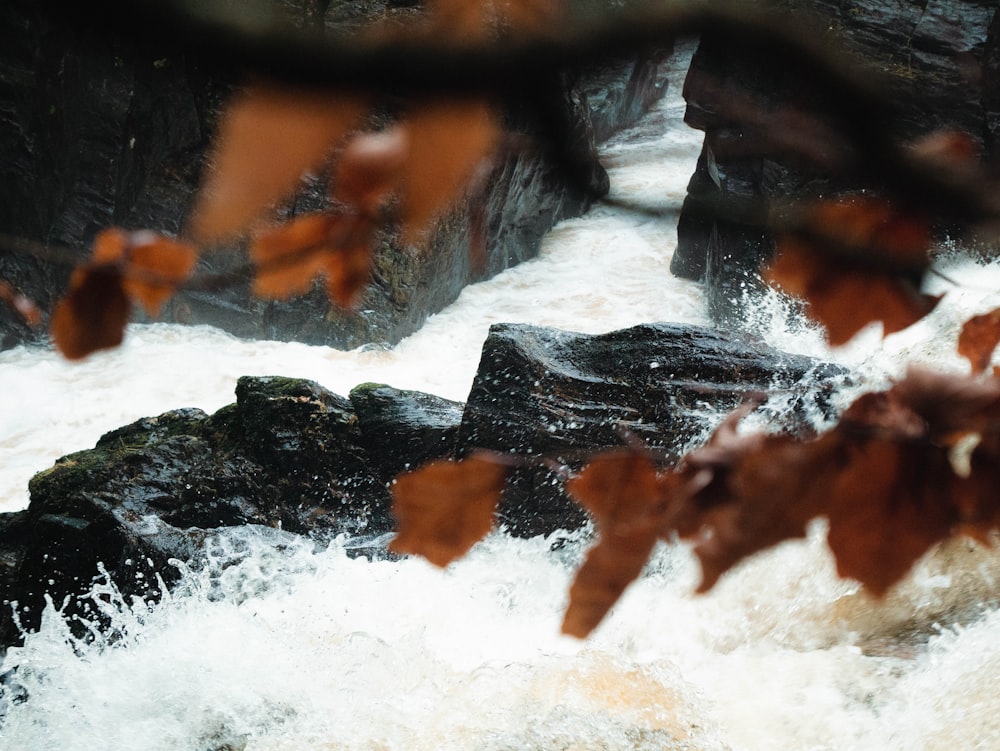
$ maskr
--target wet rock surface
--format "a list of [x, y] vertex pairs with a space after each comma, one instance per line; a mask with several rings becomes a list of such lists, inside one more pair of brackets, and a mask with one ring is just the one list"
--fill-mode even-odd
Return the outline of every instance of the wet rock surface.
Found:
[[[530, 458], [512, 472], [503, 495], [499, 522], [516, 535], [529, 536], [577, 527], [586, 521], [585, 512], [568, 498], [563, 488], [568, 473], [583, 466], [591, 453], [604, 449], [639, 444], [649, 447], [665, 467], [675, 463], [689, 448], [705, 439], [715, 420], [754, 394], [771, 394], [777, 406], [769, 414], [772, 429], [798, 430], [804, 425], [803, 410], [822, 408], [822, 382], [838, 371], [808, 358], [783, 353], [716, 330], [677, 324], [648, 324], [597, 336], [584, 335], [525, 325], [501, 324], [493, 327], [484, 347], [480, 366], [467, 402], [457, 443], [460, 456], [479, 448]], [[542, 455], [546, 462], [529, 460]]]
[[[16, 0], [0, 7], [0, 29], [8, 42], [0, 51], [0, 215], [0, 234], [60, 248], [56, 256], [24, 246], [0, 254], [0, 276], [49, 311], [64, 290], [74, 261], [86, 256], [95, 233], [110, 225], [178, 233], [184, 228], [224, 98], [244, 76], [186, 43], [149, 45], [140, 33], [125, 36], [94, 25], [81, 25], [59, 5]], [[222, 287], [181, 292], [164, 308], [161, 321], [214, 325], [242, 337], [288, 340], [352, 347], [368, 342], [395, 342], [417, 329], [427, 317], [453, 301], [464, 286], [536, 255], [542, 235], [559, 219], [580, 214], [607, 189], [607, 175], [597, 161], [594, 143], [636, 120], [665, 91], [667, 48], [571, 71], [551, 82], [553, 111], [563, 125], [566, 149], [561, 162], [538, 150], [518, 149], [497, 164], [484, 190], [439, 223], [422, 253], [384, 237], [375, 253], [373, 282], [354, 311], [332, 306], [321, 288], [288, 303], [253, 299], [240, 255], [212, 254], [200, 263], [199, 273], [237, 276]], [[333, 3], [274, 0], [273, 4], [298, 28], [349, 30], [372, 17], [412, 14], [414, 4], [363, 0]], [[0, 305], [0, 348], [43, 335], [28, 328], [7, 305]], [[324, 187], [310, 183], [286, 210], [290, 214], [315, 210], [326, 204]], [[538, 130], [514, 102], [506, 113], [515, 141]]]
[[[704, 36], [685, 80], [686, 122], [705, 133], [703, 151], [692, 176], [678, 228], [678, 247], [672, 262], [673, 274], [706, 281], [712, 315], [722, 323], [740, 325], [745, 290], [757, 287], [759, 265], [774, 252], [771, 235], [740, 216], [759, 216], [790, 199], [808, 199], [880, 187], [869, 179], [817, 166], [816, 162], [794, 156], [783, 142], [786, 136], [811, 138], [803, 114], [838, 132], [839, 103], [792, 64], [769, 60], [751, 45]], [[909, 142], [940, 129], [959, 130], [972, 138], [989, 164], [1000, 162], [1000, 11], [994, 0], [935, 0], [889, 3], [866, 0], [781, 0], [775, 7], [812, 22], [804, 30], [839, 48], [855, 52], [887, 87], [887, 103], [894, 114], [892, 122], [863, 121], [864, 113], [853, 113], [850, 127], [886, 128], [896, 142]], [[719, 209], [729, 218], [721, 221], [705, 217]]]
[[708, 416], [737, 405], [749, 392], [765, 391], [775, 397], [769, 416], [775, 428], [801, 428], [803, 410], [822, 408], [822, 380], [835, 372], [808, 359], [784, 354], [739, 338], [696, 327], [656, 324], [595, 336], [506, 323], [492, 328], [468, 402], [463, 405], [431, 395], [365, 383], [343, 398], [306, 379], [245, 377], [238, 380], [235, 403], [209, 415], [197, 409], [179, 409], [108, 432], [93, 449], [68, 455], [32, 479], [28, 509], [0, 516], [0, 646], [17, 643], [21, 628], [36, 629], [46, 595], [72, 613], [88, 614], [93, 604], [81, 598], [101, 568], [124, 595], [154, 599], [179, 576], [172, 560], [197, 562], [206, 539], [216, 530], [251, 525], [280, 535], [307, 535], [319, 545], [342, 533], [352, 537], [357, 554], [383, 555], [386, 537], [394, 528], [388, 487], [396, 474], [438, 458], [460, 457], [480, 448], [519, 457], [503, 499], [499, 522], [515, 535], [530, 536], [583, 526], [587, 517], [562, 491], [566, 472], [581, 466], [594, 450], [642, 441], [670, 465], [690, 445], [704, 437]]

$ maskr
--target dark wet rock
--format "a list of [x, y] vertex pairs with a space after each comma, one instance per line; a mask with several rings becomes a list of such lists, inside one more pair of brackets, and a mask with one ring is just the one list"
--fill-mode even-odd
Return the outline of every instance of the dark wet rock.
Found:
[[[66, 248], [69, 256], [56, 261], [29, 253], [0, 251], [0, 275], [49, 311], [66, 286], [73, 259], [85, 257], [94, 234], [109, 225], [179, 232], [189, 212], [222, 101], [241, 76], [180, 40], [150, 45], [141, 33], [122, 35], [84, 24], [46, 3], [15, 0], [0, 7], [0, 26], [5, 40], [0, 56], [0, 233]], [[419, 328], [427, 316], [452, 302], [464, 286], [536, 255], [542, 235], [559, 219], [580, 214], [607, 189], [607, 175], [596, 159], [595, 142], [630, 124], [665, 90], [667, 49], [568, 72], [552, 82], [553, 112], [566, 131], [562, 159], [520, 148], [496, 166], [484, 192], [437, 224], [427, 252], [416, 253], [384, 238], [376, 252], [373, 282], [354, 311], [332, 307], [320, 287], [298, 300], [268, 303], [251, 297], [247, 275], [222, 289], [183, 291], [165, 307], [161, 320], [215, 325], [237, 335], [353, 347], [368, 342], [395, 342]], [[412, 3], [373, 0], [327, 3], [316, 0], [273, 0], [262, 4], [297, 27], [350, 29], [372, 16], [409, 17]], [[28, 329], [7, 305], [0, 304], [0, 347], [43, 336]], [[242, 259], [223, 252], [201, 260], [200, 272], [226, 275], [242, 265]], [[326, 202], [321, 186], [311, 185], [288, 208], [289, 214], [315, 210]], [[511, 104], [507, 117], [515, 133], [531, 135], [539, 127]]]
[[563, 468], [579, 468], [594, 451], [641, 440], [669, 464], [704, 436], [710, 421], [755, 391], [774, 396], [768, 416], [774, 429], [801, 429], [803, 412], [823, 407], [823, 379], [834, 373], [806, 358], [784, 354], [741, 338], [697, 327], [656, 323], [596, 336], [523, 325], [493, 326], [467, 404], [379, 384], [362, 384], [345, 399], [308, 380], [279, 377], [243, 377], [236, 384], [237, 401], [210, 415], [196, 409], [179, 409], [105, 433], [92, 449], [68, 455], [31, 479], [29, 509], [0, 517], [0, 646], [17, 643], [19, 629], [37, 627], [46, 594], [70, 613], [95, 618], [84, 595], [102, 568], [124, 596], [154, 599], [179, 576], [171, 560], [200, 562], [205, 541], [218, 530], [248, 527], [271, 531], [277, 544], [287, 544], [289, 535], [305, 535], [320, 544], [345, 533], [355, 555], [384, 555], [387, 535], [394, 529], [388, 486], [396, 474], [437, 459], [461, 457], [479, 448], [514, 455], [517, 466], [503, 497], [500, 522], [516, 535], [530, 536], [583, 526], [587, 516], [565, 496]]
[[[695, 55], [685, 83], [686, 122], [705, 132], [704, 147], [690, 184], [678, 228], [678, 245], [671, 268], [676, 275], [706, 281], [711, 312], [718, 321], [737, 326], [742, 318], [743, 292], [759, 285], [758, 269], [773, 251], [773, 239], [751, 221], [784, 201], [880, 188], [863, 177], [821, 168], [774, 146], [768, 129], [793, 127], [779, 117], [807, 113], [836, 130], [842, 113], [828, 92], [800, 73], [800, 66], [773, 59], [751, 45], [704, 36]], [[887, 127], [892, 138], [902, 143], [940, 129], [962, 130], [981, 146], [986, 162], [1000, 165], [1000, 12], [995, 0], [937, 0], [891, 3], [868, 0], [779, 0], [775, 12], [794, 12], [797, 18], [814, 19], [811, 33], [857, 53], [887, 87], [887, 106], [894, 114], [891, 123], [869, 122], [869, 128]], [[720, 206], [729, 219], [716, 221], [703, 216]], [[855, 114], [848, 127], [861, 126]], [[763, 126], [753, 118], [764, 116]]]
[[[87, 589], [101, 562], [125, 595], [156, 595], [157, 573], [169, 584], [177, 575], [169, 561], [195, 559], [210, 529], [256, 524], [325, 539], [337, 534], [389, 529], [388, 491], [369, 466], [357, 418], [349, 401], [307, 380], [271, 377], [239, 379], [236, 403], [209, 416], [196, 409], [178, 410], [142, 420], [104, 435], [93, 449], [66, 456], [30, 481], [31, 503], [26, 511], [0, 516], [0, 575], [6, 585], [4, 599], [18, 599], [18, 614], [24, 627], [35, 628], [45, 592], [56, 602]], [[0, 615], [0, 643], [9, 644], [16, 638], [16, 628], [6, 608]]]
[[383, 384], [362, 384], [352, 390], [349, 397], [357, 417], [361, 434], [360, 445], [366, 450], [373, 469], [379, 479], [387, 485], [398, 473], [416, 468], [426, 462], [453, 454], [463, 411], [463, 404], [422, 392], [402, 390]]
[[[501, 505], [501, 522], [515, 535], [529, 536], [577, 527], [585, 521], [585, 513], [568, 499], [564, 491], [565, 474], [557, 468], [579, 469], [593, 451], [640, 442], [660, 455], [664, 464], [674, 463], [692, 444], [703, 439], [713, 417], [740, 404], [750, 393], [761, 392], [775, 396], [772, 427], [802, 428], [802, 410], [816, 408], [823, 392], [818, 383], [837, 372], [808, 358], [785, 354], [741, 337], [699, 327], [674, 324], [650, 324], [596, 336], [525, 325], [501, 324], [492, 327], [464, 413], [458, 445], [460, 455], [483, 449], [529, 458], [510, 477]], [[531, 457], [545, 457], [544, 464]]]

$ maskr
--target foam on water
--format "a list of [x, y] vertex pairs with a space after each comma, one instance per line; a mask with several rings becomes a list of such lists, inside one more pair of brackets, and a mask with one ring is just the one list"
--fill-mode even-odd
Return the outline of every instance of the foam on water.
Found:
[[[419, 560], [377, 561], [350, 558], [340, 542], [320, 552], [277, 532], [252, 528], [221, 535], [210, 545], [208, 565], [186, 572], [182, 584], [157, 607], [125, 603], [106, 585], [95, 588], [114, 624], [113, 635], [87, 644], [73, 640], [55, 609], [48, 610], [41, 629], [7, 657], [18, 668], [7, 694], [24, 692], [29, 700], [10, 706], [0, 732], [5, 747], [31, 749], [432, 749], [845, 749], [987, 748], [999, 702], [990, 689], [1000, 667], [995, 613], [964, 627], [936, 626], [924, 617], [931, 640], [907, 638], [927, 584], [910, 584], [893, 594], [895, 608], [911, 615], [900, 622], [880, 619], [873, 603], [859, 603], [856, 586], [836, 579], [818, 528], [807, 542], [787, 544], [742, 566], [708, 596], [691, 597], [698, 569], [685, 549], [665, 546], [591, 639], [583, 643], [557, 635], [565, 594], [586, 543], [572, 539], [554, 553], [545, 539], [514, 540], [497, 533], [444, 572]], [[896, 641], [882, 650], [862, 646], [887, 630]]]
[[[954, 542], [920, 564], [913, 576], [878, 603], [836, 575], [818, 523], [805, 541], [785, 543], [742, 564], [705, 596], [692, 596], [700, 573], [686, 548], [665, 545], [590, 640], [579, 642], [557, 634], [569, 583], [588, 543], [582, 534], [553, 547], [549, 539], [517, 540], [496, 533], [444, 572], [415, 559], [369, 561], [350, 557], [346, 539], [320, 551], [279, 531], [249, 528], [218, 535], [203, 568], [184, 568], [181, 585], [156, 606], [123, 601], [113, 588], [99, 582], [91, 594], [113, 626], [86, 642], [75, 640], [53, 604], [38, 631], [6, 655], [0, 699], [0, 748], [175, 751], [350, 749], [599, 749], [896, 750], [1000, 747], [1000, 618], [996, 609], [1000, 564], [990, 552]], [[21, 348], [0, 354], [0, 510], [24, 506], [26, 479], [64, 453], [92, 445], [101, 433], [140, 417], [187, 405], [211, 411], [231, 401], [237, 376], [275, 373], [312, 378], [340, 394], [367, 380], [465, 399], [490, 322], [525, 321], [596, 333], [650, 320], [705, 322], [699, 288], [668, 277], [674, 222], [657, 222], [603, 207], [550, 233], [541, 256], [473, 288], [398, 347], [347, 352], [305, 345], [241, 341], [204, 327], [140, 326], [130, 328], [124, 348], [69, 365], [43, 349]], [[777, 347], [847, 363], [869, 388], [900, 372], [905, 359], [962, 369], [952, 350], [959, 320], [996, 304], [1000, 267], [944, 259], [945, 273], [960, 282], [927, 321], [884, 342], [871, 330], [835, 352], [774, 293], [756, 301], [758, 331]], [[616, 192], [640, 203], [679, 202], [699, 145], [698, 134], [681, 127], [677, 86], [653, 118], [606, 149]]]

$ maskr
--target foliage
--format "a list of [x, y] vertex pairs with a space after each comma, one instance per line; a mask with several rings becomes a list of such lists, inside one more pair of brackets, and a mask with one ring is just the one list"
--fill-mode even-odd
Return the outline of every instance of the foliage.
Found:
[[[845, 411], [834, 428], [814, 438], [739, 432], [740, 421], [755, 405], [751, 403], [730, 415], [704, 446], [689, 453], [676, 468], [660, 469], [640, 447], [598, 454], [567, 485], [570, 494], [592, 515], [599, 534], [573, 584], [562, 630], [582, 638], [595, 628], [644, 566], [657, 540], [688, 539], [702, 564], [702, 592], [742, 559], [783, 540], [803, 536], [812, 518], [828, 519], [828, 541], [842, 576], [855, 578], [876, 594], [883, 594], [933, 545], [958, 532], [988, 543], [1000, 523], [1000, 376], [986, 372], [1000, 339], [999, 310], [972, 318], [962, 330], [957, 351], [971, 362], [971, 375], [954, 377], [914, 369], [885, 392], [864, 394]], [[335, 92], [258, 81], [232, 100], [223, 116], [209, 174], [184, 240], [111, 228], [97, 236], [91, 259], [74, 272], [66, 295], [52, 315], [52, 339], [69, 359], [119, 344], [133, 302], [154, 314], [191, 273], [204, 246], [246, 236], [256, 271], [254, 292], [265, 299], [303, 294], [321, 277], [332, 301], [349, 306], [369, 279], [377, 233], [395, 228], [407, 243], [418, 243], [434, 220], [471, 188], [504, 140], [494, 102], [478, 91], [451, 98], [439, 94], [404, 103], [392, 123], [376, 127], [371, 116], [382, 103], [371, 92]], [[867, 195], [800, 205], [780, 232], [777, 257], [765, 271], [769, 281], [802, 298], [838, 345], [872, 322], [881, 322], [885, 333], [901, 330], [927, 314], [938, 301], [919, 292], [919, 277], [928, 269], [931, 234], [926, 209]], [[457, 461], [436, 462], [398, 477], [392, 489], [400, 529], [392, 548], [446, 566], [490, 531], [511, 461], [478, 453]], [[481, 41], [503, 30], [537, 31], [551, 25], [557, 11], [547, 0], [510, 0], [504, 3], [434, 0], [414, 33], [419, 38]], [[910, 151], [923, 164], [969, 181], [984, 180], [968, 158], [968, 140], [941, 132]], [[272, 209], [295, 193], [303, 173], [326, 173], [331, 209], [274, 224]], [[33, 318], [38, 314], [8, 285], [0, 282], [0, 297]]]

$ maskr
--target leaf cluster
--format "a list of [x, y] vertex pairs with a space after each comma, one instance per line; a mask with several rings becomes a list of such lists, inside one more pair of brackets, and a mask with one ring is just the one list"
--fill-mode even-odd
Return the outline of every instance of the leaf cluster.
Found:
[[[73, 360], [120, 343], [133, 301], [154, 315], [193, 271], [199, 254], [249, 236], [249, 256], [255, 267], [253, 292], [263, 299], [284, 299], [307, 292], [321, 278], [332, 303], [345, 307], [352, 305], [369, 280], [380, 231], [395, 229], [405, 244], [419, 246], [433, 222], [481, 180], [502, 139], [495, 103], [487, 96], [437, 96], [395, 104], [399, 112], [389, 125], [375, 115], [385, 103], [369, 92], [290, 86], [260, 80], [233, 97], [224, 111], [210, 157], [210, 166], [183, 240], [110, 228], [96, 238], [90, 260], [74, 272], [67, 294], [53, 312], [52, 339], [63, 354]], [[502, 29], [536, 27], [552, 20], [557, 8], [550, 0], [519, 0], [502, 4], [437, 0], [426, 4], [426, 11], [404, 38], [457, 39], [474, 42], [495, 36]], [[328, 185], [329, 209], [274, 223], [275, 209], [294, 195], [305, 176], [318, 174]], [[384, 42], [400, 36], [399, 28], [371, 29], [370, 34]]]
[[[841, 416], [836, 426], [816, 438], [739, 431], [740, 421], [757, 405], [750, 402], [728, 416], [703, 446], [690, 452], [677, 466], [663, 472], [641, 448], [600, 453], [566, 484], [569, 492], [592, 516], [599, 536], [571, 585], [562, 631], [578, 637], [589, 635], [642, 570], [658, 540], [690, 542], [702, 566], [701, 593], [710, 590], [721, 576], [745, 558], [788, 539], [804, 537], [812, 519], [827, 519], [827, 538], [840, 575], [856, 579], [875, 595], [883, 595], [935, 544], [960, 533], [988, 545], [1000, 524], [1000, 376], [984, 373], [1000, 340], [1000, 309], [969, 319], [959, 336], [958, 351], [971, 363], [971, 375], [946, 375], [913, 367], [887, 391], [862, 394]], [[845, 342], [863, 327], [880, 320], [886, 333], [905, 328], [930, 311], [938, 300], [920, 294], [909, 273], [926, 265], [930, 238], [926, 223], [877, 198], [828, 201], [804, 208], [799, 229], [783, 238], [768, 277], [800, 295], [836, 342]], [[491, 527], [509, 465], [478, 456], [458, 462], [439, 462], [400, 477], [392, 495], [401, 530], [392, 549], [422, 555], [441, 566], [464, 554]]]

